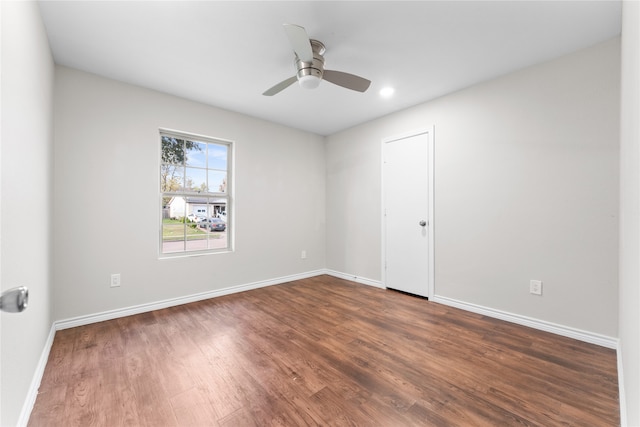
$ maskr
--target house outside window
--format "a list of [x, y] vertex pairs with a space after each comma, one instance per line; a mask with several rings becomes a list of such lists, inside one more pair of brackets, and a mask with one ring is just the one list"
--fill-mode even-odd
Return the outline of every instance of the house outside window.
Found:
[[160, 254], [169, 256], [192, 253], [231, 251], [231, 241], [232, 225], [229, 220], [231, 209], [231, 173], [232, 141], [168, 130], [160, 130], [161, 154], [160, 175], [161, 220], [160, 235]]

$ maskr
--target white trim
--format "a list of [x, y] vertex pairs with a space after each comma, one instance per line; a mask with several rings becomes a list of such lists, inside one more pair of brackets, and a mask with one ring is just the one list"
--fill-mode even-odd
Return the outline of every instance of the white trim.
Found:
[[82, 316], [56, 321], [54, 323], [56, 330], [61, 330], [70, 328], [128, 316], [180, 305], [245, 291], [312, 277], [325, 274], [325, 270], [317, 270], [308, 272], [255, 282], [243, 285], [233, 286], [221, 289], [180, 297], [149, 303]]
[[[207, 192], [203, 194], [191, 191], [163, 191], [160, 187], [159, 198], [159, 232], [158, 259], [169, 259], [179, 257], [234, 252], [235, 234], [234, 196], [235, 192], [235, 141], [163, 128], [159, 128], [160, 143], [164, 136], [220, 145], [225, 145], [227, 149], [227, 170], [226, 183], [227, 187], [225, 193], [215, 192]], [[182, 251], [163, 253], [163, 207], [162, 203], [163, 197], [185, 197], [185, 218], [187, 214], [187, 204], [186, 199], [190, 197], [217, 198], [225, 199], [225, 211], [227, 215], [226, 225], [227, 244], [225, 248], [216, 249], [186, 250], [186, 240]], [[162, 188], [162, 142], [159, 146], [158, 166], [159, 180]], [[208, 167], [197, 169], [213, 170]]]
[[548, 332], [586, 342], [608, 348], [616, 349], [618, 345], [618, 339], [611, 337], [578, 329], [520, 315], [453, 299], [448, 297], [434, 296], [431, 301], [494, 318]]
[[53, 343], [56, 331], [54, 322], [51, 327], [49, 334], [45, 343], [39, 360], [33, 375], [32, 380], [18, 419], [17, 426], [21, 427], [27, 425], [36, 400], [41, 382]]
[[431, 298], [435, 295], [435, 126], [431, 126], [428, 138], [428, 184], [429, 198], [428, 202], [429, 240], [429, 278], [428, 297]]
[[628, 425], [627, 414], [626, 395], [624, 383], [623, 365], [622, 352], [622, 344], [620, 340], [618, 340], [618, 344], [616, 349], [617, 355], [617, 373], [619, 393], [619, 401], [620, 419], [620, 423], [621, 427], [627, 427]]
[[160, 127], [159, 130], [161, 133], [165, 133], [171, 135], [177, 136], [178, 138], [185, 139], [202, 139], [211, 140], [211, 142], [220, 142], [226, 144], [230, 144], [234, 143], [234, 140], [227, 139], [218, 137], [213, 137], [201, 134], [199, 134], [166, 128]]
[[432, 298], [435, 294], [435, 124], [428, 127], [385, 138], [382, 139], [380, 147], [381, 189], [381, 275], [381, 286], [386, 289], [386, 231], [385, 210], [386, 204], [384, 190], [384, 163], [385, 159], [384, 150], [385, 144], [391, 142], [409, 138], [420, 135], [426, 134], [427, 138], [428, 198], [428, 211], [427, 215], [429, 236], [428, 247], [429, 255], [428, 264], [429, 272], [427, 294], [427, 298]]
[[385, 289], [385, 288], [381, 281], [366, 278], [351, 274], [336, 271], [327, 269], [323, 274], [325, 274], [342, 279], [351, 281], [366, 285], [375, 287]]

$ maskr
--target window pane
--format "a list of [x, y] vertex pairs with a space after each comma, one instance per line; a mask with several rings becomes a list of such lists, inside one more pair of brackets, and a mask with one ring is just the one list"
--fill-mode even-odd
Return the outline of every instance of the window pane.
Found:
[[180, 220], [186, 216], [186, 199], [183, 197], [172, 197], [168, 203], [167, 208], [168, 206], [168, 219], [175, 220]]
[[206, 169], [198, 169], [186, 167], [185, 189], [189, 191], [204, 192], [209, 191], [206, 181]]
[[210, 209], [213, 218], [221, 218], [225, 223], [227, 219], [226, 214], [226, 205], [227, 201], [226, 198], [218, 197], [220, 198], [210, 198]]
[[181, 241], [163, 241], [162, 252], [163, 253], [172, 253], [183, 252], [185, 243], [182, 239]]
[[207, 199], [187, 198], [188, 214], [188, 218], [193, 221], [197, 222], [210, 216], [210, 210], [207, 204]]
[[218, 192], [227, 193], [227, 176], [226, 172], [222, 171], [208, 170], [209, 191], [214, 192]]
[[186, 150], [186, 166], [192, 166], [206, 168], [206, 156], [207, 144], [200, 142], [187, 140], [185, 144]]
[[183, 189], [184, 173], [184, 167], [170, 164], [161, 164], [161, 191], [166, 192], [182, 190]]
[[166, 136], [162, 136], [162, 164], [168, 164], [183, 165], [185, 157], [184, 148], [184, 140]]
[[189, 251], [205, 250], [208, 249], [208, 244], [207, 246], [208, 241], [205, 237], [197, 240], [190, 240], [186, 242], [186, 250]]
[[223, 249], [227, 247], [227, 236], [226, 225], [225, 227], [225, 231], [212, 231], [209, 238], [209, 249]]
[[210, 169], [227, 170], [227, 157], [228, 151], [227, 146], [209, 143], [208, 146], [208, 168]]
[[186, 234], [185, 223], [185, 199], [182, 197], [173, 197], [169, 202], [164, 211], [167, 217], [163, 218], [162, 225], [162, 241], [163, 253], [174, 252], [180, 252], [184, 250], [185, 232]]

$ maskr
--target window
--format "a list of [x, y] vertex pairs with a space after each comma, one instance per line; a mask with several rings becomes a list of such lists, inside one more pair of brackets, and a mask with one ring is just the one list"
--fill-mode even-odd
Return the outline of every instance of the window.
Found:
[[232, 143], [228, 141], [178, 132], [160, 130], [161, 152], [160, 181], [161, 192], [161, 221], [160, 254], [175, 254], [197, 252], [213, 252], [226, 251], [231, 248], [230, 239], [232, 224], [229, 223], [231, 206], [231, 166]]

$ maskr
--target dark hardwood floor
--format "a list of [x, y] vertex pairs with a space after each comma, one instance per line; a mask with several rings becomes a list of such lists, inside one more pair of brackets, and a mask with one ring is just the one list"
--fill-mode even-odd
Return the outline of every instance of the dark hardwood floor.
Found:
[[393, 291], [378, 289], [327, 276], [322, 276], [57, 332], [29, 426], [428, 426], [613, 426], [620, 425], [615, 351], [448, 307]]

